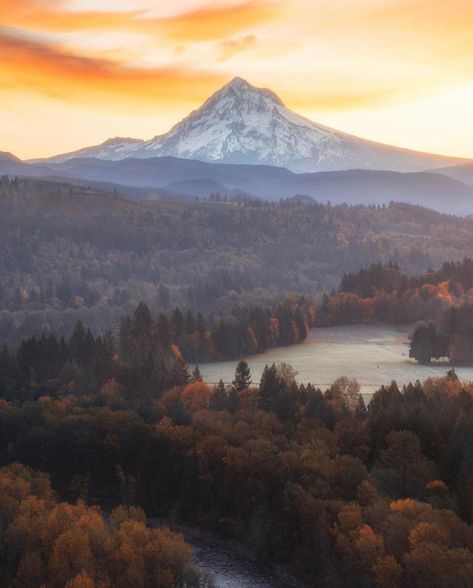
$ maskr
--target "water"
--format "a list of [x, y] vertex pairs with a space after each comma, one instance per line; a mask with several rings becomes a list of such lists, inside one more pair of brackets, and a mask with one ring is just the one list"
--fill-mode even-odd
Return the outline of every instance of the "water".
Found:
[[[340, 376], [344, 375], [350, 378], [356, 378], [360, 384], [362, 393], [367, 396], [371, 395], [382, 385], [396, 380], [399, 385], [444, 375], [450, 368], [445, 365], [421, 365], [409, 358], [408, 336], [410, 328], [387, 325], [351, 325], [353, 326], [332, 327], [312, 329], [304, 343], [297, 345], [272, 349], [262, 354], [245, 358], [249, 365], [254, 383], [259, 382], [264, 366], [272, 363], [285, 362], [289, 364], [298, 372], [297, 381], [301, 383], [311, 383], [324, 389]], [[226, 384], [233, 380], [236, 365], [235, 361], [204, 363], [199, 365], [204, 380], [210, 383], [216, 383], [221, 377]], [[473, 367], [462, 367], [456, 369], [458, 376], [466, 381], [473, 381]]]
[[217, 588], [305, 588], [302, 584], [287, 570], [275, 564], [266, 563], [258, 563], [253, 554], [250, 550], [233, 540], [222, 538], [208, 531], [185, 525], [172, 518], [161, 518], [149, 520], [152, 527], [163, 524], [168, 526], [174, 531], [182, 533], [186, 541], [193, 548], [195, 565], [201, 572], [211, 576]]

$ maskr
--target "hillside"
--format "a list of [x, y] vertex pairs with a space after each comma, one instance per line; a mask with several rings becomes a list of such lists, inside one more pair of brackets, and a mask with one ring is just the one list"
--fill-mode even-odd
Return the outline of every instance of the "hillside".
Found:
[[473, 186], [473, 164], [469, 163], [447, 167], [436, 170], [434, 170], [435, 172], [454, 179], [463, 183]]
[[473, 247], [473, 221], [439, 214], [429, 210], [404, 204], [392, 204], [386, 207], [332, 206], [294, 201], [272, 204], [254, 200], [212, 201], [129, 201], [115, 195], [72, 185], [33, 180], [2, 180], [0, 186], [0, 271], [3, 277], [0, 290], [0, 332], [4, 338], [12, 336], [20, 329], [35, 331], [48, 325], [66, 333], [80, 316], [100, 331], [115, 324], [123, 312], [131, 310], [142, 300], [154, 310], [189, 307], [224, 312], [236, 305], [248, 306], [271, 305], [290, 291], [311, 296], [322, 290], [337, 287], [342, 274], [374, 262], [396, 260], [405, 273], [416, 273], [447, 260], [458, 260], [469, 254]]

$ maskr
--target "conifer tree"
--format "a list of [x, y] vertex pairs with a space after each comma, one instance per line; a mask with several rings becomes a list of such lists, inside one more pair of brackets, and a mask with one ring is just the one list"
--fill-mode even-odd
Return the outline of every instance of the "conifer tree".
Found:
[[171, 321], [172, 330], [174, 335], [174, 339], [177, 341], [184, 333], [184, 318], [179, 308], [175, 308], [172, 314]]
[[191, 378], [191, 382], [201, 382], [203, 381], [203, 377], [202, 376], [198, 365], [196, 364], [192, 372]]
[[180, 386], [183, 386], [189, 383], [190, 379], [190, 375], [187, 366], [182, 357], [179, 357], [175, 360], [171, 375], [172, 384]]
[[233, 389], [239, 393], [246, 389], [251, 385], [252, 381], [250, 370], [248, 365], [245, 360], [241, 360], [237, 365], [235, 373], [235, 377], [232, 383]]
[[229, 408], [229, 399], [226, 387], [222, 379], [220, 379], [218, 383], [214, 388], [213, 395], [210, 401], [210, 405], [211, 409], [216, 410], [225, 410]]
[[362, 419], [366, 417], [368, 413], [367, 412], [366, 406], [362, 395], [360, 394], [358, 398], [358, 402], [355, 410], [355, 414], [357, 417]]
[[171, 337], [171, 332], [168, 318], [164, 314], [160, 314], [157, 321], [157, 330], [162, 344], [164, 348], [168, 348], [171, 343], [172, 338]]

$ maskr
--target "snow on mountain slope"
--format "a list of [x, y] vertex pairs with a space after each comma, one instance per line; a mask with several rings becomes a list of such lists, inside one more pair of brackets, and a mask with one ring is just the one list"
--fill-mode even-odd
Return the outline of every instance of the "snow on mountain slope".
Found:
[[97, 146], [88, 147], [72, 152], [41, 160], [33, 160], [32, 163], [41, 162], [46, 162], [59, 163], [78, 158], [91, 158], [91, 157], [113, 161], [121, 160], [130, 157], [135, 156], [136, 149], [145, 142], [139, 139], [117, 137], [112, 138]]
[[209, 98], [204, 104], [173, 127], [169, 132], [146, 141], [119, 138], [111, 139], [100, 145], [52, 158], [46, 161], [60, 162], [79, 157], [94, 157], [116, 161], [129, 157], [144, 158], [170, 156], [208, 162], [262, 164], [284, 167], [296, 172], [343, 170], [356, 168], [413, 171], [456, 163], [458, 159], [416, 152], [366, 141], [315, 123], [287, 109], [277, 95], [270, 90], [257, 88], [240, 78], [235, 78]]

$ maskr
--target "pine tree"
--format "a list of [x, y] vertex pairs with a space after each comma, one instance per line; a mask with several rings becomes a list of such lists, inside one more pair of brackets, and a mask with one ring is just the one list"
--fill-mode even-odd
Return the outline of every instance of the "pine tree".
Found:
[[85, 356], [87, 355], [87, 334], [84, 325], [82, 321], [78, 321], [75, 326], [73, 333], [69, 341], [69, 360], [76, 361], [79, 365], [83, 365]]
[[409, 356], [421, 362], [430, 362], [432, 357], [434, 356], [435, 334], [435, 329], [432, 323], [418, 325], [414, 332], [411, 341]]
[[214, 388], [213, 394], [210, 401], [210, 408], [214, 410], [227, 410], [229, 407], [229, 399], [226, 387], [222, 379], [220, 379], [218, 383]]
[[197, 351], [199, 358], [203, 357], [207, 354], [208, 350], [206, 348], [206, 334], [207, 330], [204, 318], [200, 310], [197, 315], [195, 326], [198, 334], [198, 344]]
[[132, 354], [132, 344], [131, 340], [132, 324], [130, 317], [126, 316], [121, 319], [118, 330], [119, 346], [119, 352], [121, 359], [126, 362], [130, 361]]
[[167, 349], [171, 343], [171, 332], [169, 323], [168, 319], [165, 314], [160, 314], [157, 321], [157, 329], [159, 336], [161, 342], [164, 348]]
[[304, 341], [307, 337], [307, 329], [304, 317], [301, 310], [298, 308], [295, 313], [295, 323], [297, 327], [299, 334], [298, 340], [300, 341]]
[[187, 335], [192, 335], [195, 329], [195, 323], [193, 315], [190, 309], [186, 314], [185, 323], [185, 331]]
[[133, 316], [133, 329], [135, 336], [143, 334], [147, 335], [151, 333], [152, 327], [152, 316], [150, 311], [147, 305], [141, 302], [136, 309]]
[[355, 411], [355, 416], [362, 419], [367, 417], [367, 411], [365, 403], [362, 395], [360, 394], [358, 398], [358, 402]]
[[198, 365], [196, 364], [192, 372], [191, 378], [191, 382], [201, 382], [203, 381], [203, 377], [202, 376]]
[[273, 363], [270, 367], [266, 365], [263, 371], [260, 383], [259, 390], [261, 401], [261, 407], [265, 410], [271, 410], [274, 408], [275, 398], [279, 393], [281, 385], [278, 377], [276, 365]]
[[175, 308], [172, 314], [171, 321], [172, 330], [174, 335], [174, 340], [177, 341], [181, 338], [184, 333], [184, 318], [179, 308]]
[[190, 379], [190, 375], [187, 366], [182, 357], [179, 357], [175, 360], [171, 375], [172, 385], [184, 386], [189, 383]]
[[232, 385], [235, 391], [239, 393], [246, 389], [250, 386], [252, 382], [250, 370], [248, 365], [245, 360], [240, 360], [236, 368], [235, 375]]

